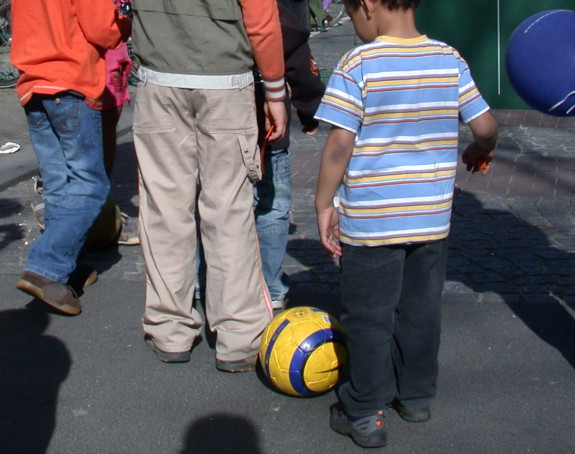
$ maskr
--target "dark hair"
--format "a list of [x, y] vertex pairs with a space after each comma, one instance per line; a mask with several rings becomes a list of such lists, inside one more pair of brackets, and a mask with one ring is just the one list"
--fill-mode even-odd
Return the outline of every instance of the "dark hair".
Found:
[[[394, 10], [403, 9], [405, 10], [413, 8], [414, 10], [418, 5], [420, 0], [379, 0], [390, 10]], [[361, 6], [362, 0], [344, 0], [345, 3], [355, 10]]]

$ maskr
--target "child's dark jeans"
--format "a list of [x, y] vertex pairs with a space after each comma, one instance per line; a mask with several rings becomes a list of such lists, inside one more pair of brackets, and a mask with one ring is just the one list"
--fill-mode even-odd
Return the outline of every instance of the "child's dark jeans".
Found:
[[441, 329], [441, 295], [446, 272], [447, 250], [447, 238], [437, 242], [375, 247], [343, 245], [342, 270], [341, 322], [348, 338], [348, 349], [350, 361], [348, 381], [342, 384], [338, 394], [347, 414], [354, 417], [368, 416], [384, 408], [395, 399], [410, 407], [429, 407], [435, 395], [438, 366], [438, 353]]

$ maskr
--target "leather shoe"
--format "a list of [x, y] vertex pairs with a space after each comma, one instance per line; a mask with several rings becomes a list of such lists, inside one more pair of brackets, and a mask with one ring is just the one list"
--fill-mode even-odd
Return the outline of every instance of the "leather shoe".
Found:
[[178, 352], [168, 352], [163, 350], [158, 347], [153, 338], [146, 335], [145, 341], [149, 348], [153, 350], [156, 354], [159, 360], [166, 363], [178, 363], [189, 362], [191, 357], [191, 350], [184, 351]]
[[71, 286], [57, 283], [29, 270], [24, 270], [16, 284], [18, 289], [32, 296], [58, 310], [69, 315], [78, 315], [82, 311], [79, 298], [74, 290]]
[[233, 373], [247, 372], [255, 370], [257, 365], [258, 358], [258, 354], [255, 354], [240, 360], [228, 361], [216, 359], [216, 368], [221, 371]]

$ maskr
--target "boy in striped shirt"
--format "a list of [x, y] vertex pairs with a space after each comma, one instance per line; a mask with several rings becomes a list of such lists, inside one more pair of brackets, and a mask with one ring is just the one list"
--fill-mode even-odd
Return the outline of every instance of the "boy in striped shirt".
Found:
[[344, 0], [346, 10], [364, 44], [344, 54], [332, 75], [316, 117], [332, 125], [322, 156], [315, 202], [320, 239], [325, 249], [335, 258], [341, 258], [341, 321], [348, 337], [349, 379], [339, 388], [339, 402], [331, 408], [331, 427], [337, 432], [351, 436], [356, 444], [366, 447], [384, 446], [388, 440], [383, 418], [389, 405], [404, 419], [411, 422], [422, 422], [430, 419], [430, 407], [436, 392], [440, 330], [440, 303], [446, 268], [447, 248], [457, 157], [459, 119], [470, 126], [474, 139], [461, 156], [469, 171], [489, 172], [497, 135], [497, 124], [476, 87], [466, 62], [454, 48], [417, 32], [414, 14], [419, 0]]

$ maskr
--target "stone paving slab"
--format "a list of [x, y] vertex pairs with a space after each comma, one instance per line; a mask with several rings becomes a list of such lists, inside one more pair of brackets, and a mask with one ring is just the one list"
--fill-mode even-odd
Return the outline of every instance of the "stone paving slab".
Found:
[[[143, 263], [139, 247], [123, 247], [90, 255], [90, 259], [101, 273], [100, 280], [83, 295], [84, 314], [73, 319], [49, 313], [13, 287], [32, 243], [40, 234], [29, 205], [37, 200], [27, 175], [0, 190], [0, 371], [0, 452], [147, 454], [166, 453], [362, 453], [351, 441], [330, 431], [327, 408], [336, 399], [332, 393], [312, 399], [292, 399], [269, 390], [261, 376], [250, 374], [235, 376], [218, 373], [213, 366], [213, 340], [207, 332], [188, 365], [168, 365], [158, 362], [143, 344], [140, 323], [145, 289]], [[407, 424], [393, 414], [389, 419], [391, 446], [375, 452], [404, 453], [560, 453], [575, 452], [575, 437], [572, 428], [575, 388], [575, 252], [573, 186], [574, 133], [572, 119], [548, 120], [536, 112], [496, 112], [502, 128], [493, 174], [486, 178], [459, 169], [445, 293], [439, 392], [432, 421], [421, 425]], [[285, 267], [292, 280], [291, 305], [313, 305], [337, 314], [339, 291], [338, 267], [322, 250], [317, 237], [313, 201], [319, 158], [329, 128], [323, 124], [315, 138], [300, 133], [296, 115], [292, 127], [293, 207], [292, 226]], [[122, 118], [119, 159], [114, 172], [112, 194], [125, 212], [137, 215], [136, 163], [130, 130], [131, 106], [127, 107]], [[331, 66], [356, 39], [348, 23], [312, 38], [312, 49], [322, 68]], [[8, 403], [16, 405], [18, 419], [3, 419]], [[10, 435], [23, 443], [12, 449], [5, 444]], [[461, 152], [471, 137], [463, 126]], [[11, 133], [26, 136], [19, 121]], [[36, 449], [21, 450], [30, 440], [37, 443]], [[0, 108], [0, 120], [9, 113]]]

